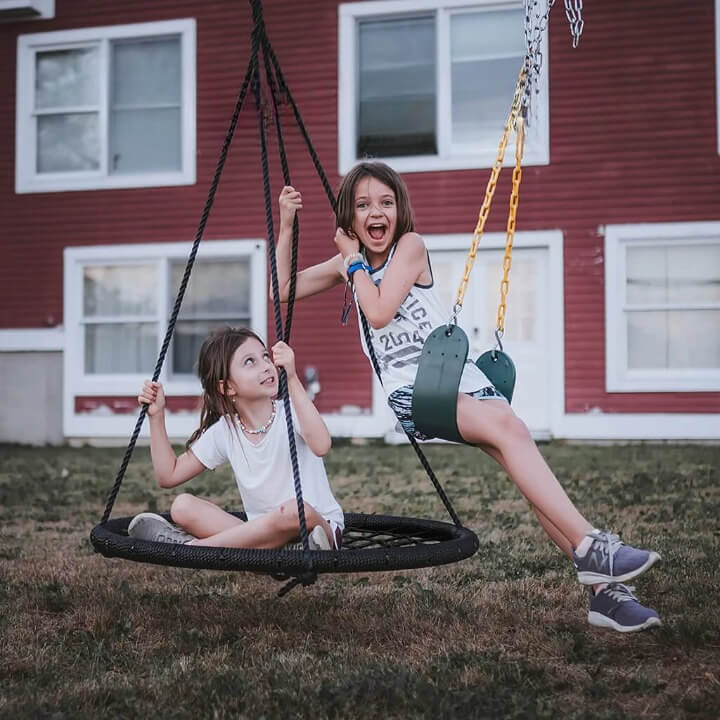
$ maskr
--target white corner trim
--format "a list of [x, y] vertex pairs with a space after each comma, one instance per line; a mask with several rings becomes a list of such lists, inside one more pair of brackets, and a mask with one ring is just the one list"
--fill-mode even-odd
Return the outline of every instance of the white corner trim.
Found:
[[64, 347], [64, 339], [65, 335], [63, 326], [59, 326], [52, 328], [6, 329], [0, 329], [0, 352], [43, 352], [62, 351]]
[[720, 0], [715, 0], [715, 36], [716, 82], [716, 118], [717, 140], [717, 150], [720, 155]]

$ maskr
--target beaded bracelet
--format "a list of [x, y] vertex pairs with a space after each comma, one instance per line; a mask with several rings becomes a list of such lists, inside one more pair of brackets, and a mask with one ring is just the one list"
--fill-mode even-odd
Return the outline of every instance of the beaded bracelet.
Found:
[[364, 258], [360, 252], [353, 252], [348, 255], [344, 260], [344, 265], [346, 272], [350, 265], [358, 261], [363, 262]]

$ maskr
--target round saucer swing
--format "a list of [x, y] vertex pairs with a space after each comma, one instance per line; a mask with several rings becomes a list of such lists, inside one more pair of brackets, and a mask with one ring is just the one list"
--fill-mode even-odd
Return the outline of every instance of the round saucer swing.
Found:
[[[301, 483], [285, 373], [281, 370], [278, 395], [284, 402], [303, 550], [233, 548], [192, 546], [139, 540], [126, 534], [131, 517], [109, 518], [147, 412], [147, 406], [142, 407], [108, 498], [102, 520], [92, 530], [89, 538], [96, 551], [107, 557], [185, 568], [259, 572], [287, 582], [279, 592], [281, 596], [300, 583], [310, 585], [322, 573], [368, 572], [418, 568], [456, 562], [474, 555], [479, 545], [476, 534], [463, 526], [418, 443], [412, 436], [407, 436], [449, 514], [453, 523], [427, 519], [346, 512], [342, 550], [316, 551], [309, 550]], [[285, 321], [283, 328], [278, 282], [267, 146], [267, 126], [274, 124], [285, 186], [291, 184], [279, 109], [280, 104], [289, 104], [332, 208], [336, 209], [335, 198], [268, 37], [262, 13], [262, 0], [250, 0], [253, 13], [251, 56], [212, 181], [152, 378], [159, 378], [202, 236], [205, 228], [245, 97], [250, 88], [254, 95], [260, 145], [275, 327], [278, 340], [289, 340], [294, 306], [299, 232], [297, 216], [293, 228], [290, 290]], [[460, 440], [454, 420], [455, 397], [449, 400], [453, 385], [443, 379], [451, 367], [435, 360], [446, 352], [437, 344], [459, 339], [461, 331], [454, 322], [436, 330], [428, 339], [428, 357], [417, 402], [418, 413], [446, 418], [436, 435]], [[528, 79], [534, 56], [531, 40], [501, 145], [503, 151], [512, 124], [518, 116], [522, 96], [528, 93]], [[540, 0], [526, 0], [526, 39], [531, 18], [530, 12]], [[366, 341], [370, 337], [366, 318], [359, 312]], [[500, 168], [497, 162], [490, 180], [493, 190]], [[550, 0], [545, 15], [534, 18], [545, 23], [554, 0]], [[375, 371], [381, 380], [377, 361], [368, 342]], [[473, 246], [476, 251], [481, 232], [475, 231]], [[261, 77], [260, 55], [265, 75], [264, 86]], [[486, 192], [485, 219], [490, 207]], [[462, 296], [453, 313], [456, 319]], [[433, 391], [433, 378], [441, 380]], [[243, 512], [233, 514], [245, 520]]]

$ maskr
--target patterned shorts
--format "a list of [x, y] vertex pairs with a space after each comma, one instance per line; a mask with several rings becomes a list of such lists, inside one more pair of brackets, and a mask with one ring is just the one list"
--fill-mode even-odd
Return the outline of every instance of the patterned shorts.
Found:
[[[430, 437], [416, 429], [412, 417], [412, 404], [413, 386], [407, 385], [392, 392], [388, 398], [388, 404], [395, 414], [403, 431], [419, 440], [428, 440]], [[490, 385], [473, 392], [463, 393], [476, 399], [506, 399], [494, 386]]]

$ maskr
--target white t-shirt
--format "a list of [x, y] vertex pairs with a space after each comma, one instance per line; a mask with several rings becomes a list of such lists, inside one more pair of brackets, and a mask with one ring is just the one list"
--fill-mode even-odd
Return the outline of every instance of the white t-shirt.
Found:
[[[230, 426], [227, 417], [222, 418], [209, 427], [191, 446], [191, 451], [207, 469], [215, 469], [226, 462], [230, 462], [248, 519], [253, 519], [274, 510], [284, 502], [295, 497], [294, 481], [283, 401], [275, 401], [276, 417], [268, 431], [257, 444], [251, 443], [244, 434], [236, 418], [234, 427]], [[315, 455], [299, 433], [298, 420], [293, 408], [292, 415], [303, 499], [314, 507], [323, 518], [334, 521], [340, 528], [344, 528], [344, 515], [329, 486], [323, 460]]]

